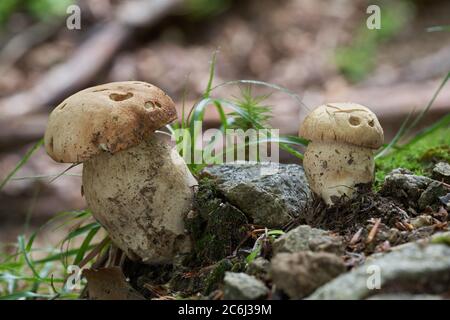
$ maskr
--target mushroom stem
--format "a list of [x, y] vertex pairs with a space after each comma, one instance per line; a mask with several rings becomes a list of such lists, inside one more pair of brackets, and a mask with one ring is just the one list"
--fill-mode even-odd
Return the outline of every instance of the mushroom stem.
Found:
[[374, 149], [367, 148], [345, 143], [335, 142], [330, 142], [312, 141], [308, 145], [303, 162], [305, 170], [311, 189], [325, 201], [329, 205], [333, 204], [332, 197], [340, 197], [344, 195], [352, 196], [356, 185], [372, 183], [374, 176]]
[[193, 188], [196, 182], [183, 160], [163, 135], [154, 134], [136, 146], [113, 154], [101, 153], [84, 162], [83, 175], [83, 184], [86, 201], [94, 216], [108, 232], [113, 242], [127, 254], [131, 259], [140, 260], [146, 263], [164, 263], [171, 262], [176, 254], [188, 252], [190, 248], [190, 237], [185, 233], [184, 218], [190, 210], [194, 193]]

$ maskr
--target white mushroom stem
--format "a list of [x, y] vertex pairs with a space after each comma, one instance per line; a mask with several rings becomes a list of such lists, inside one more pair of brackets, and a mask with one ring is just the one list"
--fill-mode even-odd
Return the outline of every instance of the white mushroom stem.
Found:
[[311, 141], [308, 146], [304, 156], [303, 164], [311, 189], [325, 201], [329, 205], [333, 204], [332, 196], [340, 197], [344, 194], [351, 198], [357, 184], [363, 184], [372, 183], [374, 176], [374, 150], [370, 148], [361, 147], [349, 144], [337, 142], [317, 142]]
[[83, 187], [87, 203], [94, 216], [104, 227], [108, 232], [113, 242], [127, 254], [130, 258], [148, 263], [166, 263], [171, 262], [176, 254], [190, 251], [190, 241], [184, 226], [184, 219], [191, 208], [196, 180], [191, 174], [183, 160], [163, 135], [154, 134], [150, 138], [136, 146], [112, 155], [108, 153], [102, 153], [85, 162], [83, 170]]

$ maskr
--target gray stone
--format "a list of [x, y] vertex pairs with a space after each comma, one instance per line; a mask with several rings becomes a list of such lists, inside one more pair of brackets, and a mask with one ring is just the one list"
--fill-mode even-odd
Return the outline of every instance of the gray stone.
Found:
[[305, 251], [294, 253], [280, 253], [273, 257], [271, 263], [271, 276], [274, 284], [292, 299], [300, 299], [312, 293], [314, 290], [323, 285], [347, 270], [342, 260], [334, 254], [323, 252], [317, 252]]
[[245, 270], [247, 274], [252, 275], [258, 278], [265, 279], [267, 279], [270, 268], [270, 261], [261, 257], [258, 257], [251, 262], [250, 262]]
[[[308, 299], [365, 299], [373, 295], [395, 291], [407, 293], [413, 293], [417, 292], [435, 294], [439, 294], [448, 290], [450, 283], [450, 246], [442, 244], [427, 244], [423, 242], [419, 243], [410, 243], [394, 249], [392, 252], [379, 255], [375, 255], [366, 260], [364, 264], [340, 276], [316, 290]], [[380, 289], [369, 289], [371, 284], [376, 284], [376, 282], [372, 282], [376, 277], [379, 273]]]
[[224, 280], [224, 299], [229, 300], [253, 300], [262, 299], [266, 297], [269, 292], [268, 288], [264, 284], [263, 282], [259, 280], [252, 276], [248, 275], [244, 273], [240, 273], [226, 272]]
[[396, 198], [401, 199], [409, 205], [415, 207], [419, 198], [423, 192], [433, 180], [427, 177], [414, 175], [409, 171], [405, 169], [399, 168], [394, 170], [386, 176], [381, 191], [381, 193], [387, 196], [391, 196]]
[[283, 235], [274, 242], [273, 249], [275, 254], [284, 252], [291, 253], [303, 251], [315, 251], [313, 252], [321, 251], [334, 253], [340, 255], [344, 253], [345, 246], [342, 237], [334, 235], [330, 232], [321, 229], [313, 228], [307, 225], [302, 225], [291, 230]]
[[432, 171], [433, 177], [435, 179], [439, 181], [442, 181], [446, 183], [450, 183], [450, 164], [446, 162], [438, 162], [434, 167]]
[[436, 181], [432, 181], [428, 186], [422, 193], [418, 201], [419, 207], [419, 208], [423, 210], [424, 209], [428, 206], [432, 206], [436, 204], [440, 205], [440, 201], [439, 198], [446, 195], [449, 191], [447, 187], [445, 187], [443, 183]]
[[217, 189], [224, 197], [228, 201], [241, 210], [253, 220], [253, 223], [271, 228], [283, 226], [293, 218], [302, 214], [311, 198], [309, 187], [302, 166], [291, 164], [228, 164], [208, 167], [203, 170], [201, 176], [211, 178]]
[[450, 209], [450, 193], [447, 193], [446, 195], [439, 197], [440, 202], [444, 205], [447, 211], [449, 211]]

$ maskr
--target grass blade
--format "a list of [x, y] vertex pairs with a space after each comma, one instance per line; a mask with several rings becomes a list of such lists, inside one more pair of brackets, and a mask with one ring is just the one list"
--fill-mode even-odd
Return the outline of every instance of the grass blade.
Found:
[[210, 63], [209, 77], [208, 81], [207, 86], [203, 95], [203, 98], [209, 98], [212, 90], [212, 84], [214, 79], [215, 71], [216, 59], [218, 51], [219, 50], [215, 50], [212, 56]]
[[390, 149], [395, 147], [398, 142], [404, 135], [407, 129], [407, 125], [414, 112], [414, 110], [413, 109], [408, 115], [403, 122], [400, 128], [397, 132], [396, 134], [389, 144], [388, 144], [384, 147], [375, 155], [375, 159], [379, 158], [387, 154], [387, 153]]
[[275, 84], [268, 83], [263, 81], [255, 80], [231, 80], [233, 81], [228, 81], [220, 84], [212, 88], [211, 87], [211, 91], [224, 86], [243, 84], [251, 84], [260, 86], [264, 86], [287, 94], [296, 100], [299, 105], [309, 111], [310, 109], [302, 102], [302, 98], [297, 94], [286, 88]]
[[438, 88], [433, 95], [431, 100], [429, 101], [427, 105], [412, 123], [405, 133], [406, 134], [412, 130], [423, 118], [425, 114], [426, 114], [433, 104], [437, 97], [440, 93], [450, 78], [450, 72], [448, 72], [446, 76], [443, 80]]
[[81, 246], [79, 247], [78, 252], [74, 260], [74, 264], [77, 265], [81, 262], [84, 257], [86, 252], [87, 252], [90, 244], [92, 240], [99, 230], [100, 228], [100, 226], [97, 227], [92, 229], [91, 229], [84, 240], [83, 241]]
[[401, 126], [399, 130], [393, 140], [376, 155], [375, 158], [376, 159], [385, 155], [389, 149], [394, 148], [397, 144], [399, 140], [410, 132], [423, 118], [432, 106], [434, 102], [450, 78], [450, 72], [448, 72], [446, 76], [441, 83], [437, 89], [434, 93], [431, 99], [428, 103], [412, 122], [408, 127], [407, 124], [409, 120], [414, 112], [414, 109], [404, 121]]
[[24, 238], [23, 236], [19, 236], [18, 239], [19, 250], [20, 250], [23, 255], [24, 258], [26, 263], [32, 272], [35, 277], [35, 278], [40, 280], [41, 278], [38, 272], [37, 272], [31, 259], [29, 258], [28, 253], [26, 250]]
[[78, 236], [90, 231], [94, 229], [98, 230], [100, 228], [100, 224], [97, 222], [92, 222], [73, 231], [68, 234], [64, 240], [65, 241], [71, 240], [72, 239]]
[[432, 133], [437, 130], [443, 127], [450, 125], [450, 114], [448, 114], [430, 126], [426, 128], [419, 133], [404, 146], [406, 146], [414, 143], [421, 139], [425, 136]]
[[21, 167], [27, 163], [30, 158], [44, 143], [44, 139], [42, 138], [29, 150], [27, 152], [12, 171], [6, 176], [0, 184], [0, 190], [4, 189], [3, 188], [14, 175]]
[[[78, 248], [74, 248], [76, 249], [72, 249], [62, 252], [55, 253], [54, 255], [50, 255], [46, 257], [39, 260], [34, 261], [35, 264], [41, 264], [53, 261], [61, 260], [60, 259], [75, 255], [78, 253]], [[86, 249], [89, 250], [90, 250], [94, 248], [95, 246], [96, 245], [91, 245]]]

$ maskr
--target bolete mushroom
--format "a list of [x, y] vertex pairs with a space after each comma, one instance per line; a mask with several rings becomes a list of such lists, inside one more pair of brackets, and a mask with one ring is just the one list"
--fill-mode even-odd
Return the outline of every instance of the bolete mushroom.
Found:
[[83, 161], [83, 190], [88, 205], [93, 215], [108, 232], [113, 242], [132, 259], [148, 263], [170, 263], [176, 254], [187, 252], [190, 248], [190, 240], [185, 231], [184, 217], [190, 211], [196, 182], [183, 160], [162, 134], [155, 133], [156, 130], [176, 119], [176, 111], [173, 101], [160, 89], [148, 83], [134, 81], [110, 83], [82, 90], [66, 99], [51, 112], [45, 135], [45, 148], [50, 157], [59, 162], [79, 163]]
[[307, 115], [300, 128], [299, 135], [310, 140], [304, 155], [303, 166], [312, 191], [319, 196], [329, 205], [333, 205], [333, 199], [339, 198], [344, 195], [351, 198], [358, 184], [372, 184], [374, 177], [374, 151], [381, 146], [384, 140], [383, 130], [375, 114], [364, 106], [354, 103], [330, 103], [317, 107]]

